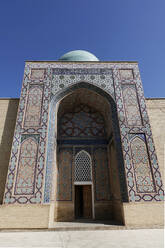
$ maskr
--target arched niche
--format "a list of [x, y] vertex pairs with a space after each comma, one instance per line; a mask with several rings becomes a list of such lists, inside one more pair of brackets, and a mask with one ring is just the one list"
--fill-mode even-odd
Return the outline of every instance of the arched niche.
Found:
[[[106, 131], [106, 137], [100, 139], [99, 144], [93, 145], [93, 143], [87, 145], [81, 140], [80, 144], [74, 144], [78, 147], [86, 146], [86, 150], [88, 151], [89, 146], [93, 146], [92, 151], [91, 149], [93, 164], [96, 160], [98, 161], [100, 154], [104, 154], [104, 160], [107, 165], [107, 173], [103, 174], [107, 176], [102, 180], [109, 181], [106, 186], [110, 190], [108, 194], [103, 193], [102, 196], [96, 190], [96, 182], [93, 182], [94, 198], [95, 218], [105, 218], [105, 214], [110, 219], [117, 219], [117, 215], [121, 222], [122, 220], [122, 208], [123, 194], [126, 190], [126, 185], [125, 180], [123, 163], [119, 129], [118, 124], [118, 119], [116, 109], [116, 105], [112, 97], [106, 92], [96, 86], [85, 83], [79, 83], [61, 92], [52, 99], [49, 116], [49, 126], [48, 145], [47, 166], [46, 170], [50, 172], [46, 174], [45, 187], [45, 202], [46, 202], [50, 194], [47, 189], [52, 185], [50, 200], [55, 203], [55, 220], [73, 220], [75, 216], [74, 211], [74, 198], [73, 169], [74, 164], [72, 164], [76, 153], [75, 148], [70, 147], [74, 145], [69, 144], [67, 152], [65, 153], [65, 141], [61, 141], [59, 134], [59, 120], [64, 114], [73, 112], [74, 107], [82, 104], [94, 109], [103, 117]], [[67, 195], [65, 200], [58, 199], [59, 185], [58, 173], [60, 173], [59, 163], [60, 157], [65, 158], [64, 153], [68, 156], [67, 158], [70, 164], [69, 178], [72, 178], [70, 187], [71, 193]], [[100, 173], [95, 171], [96, 165], [93, 165], [92, 170], [94, 175], [98, 174]], [[63, 155], [61, 156], [59, 152], [59, 147], [61, 147]], [[68, 211], [64, 217], [64, 213], [67, 208]], [[74, 143], [74, 139], [72, 139], [72, 143]], [[94, 179], [96, 181], [96, 175]], [[49, 162], [49, 168], [48, 165], [48, 160]]]

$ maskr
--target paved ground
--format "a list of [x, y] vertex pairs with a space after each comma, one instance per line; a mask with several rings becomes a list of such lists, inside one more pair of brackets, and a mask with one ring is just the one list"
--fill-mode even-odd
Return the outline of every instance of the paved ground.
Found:
[[0, 232], [0, 247], [40, 247], [68, 248], [163, 248], [164, 238], [164, 229], [140, 229], [138, 230], [107, 230], [83, 231], [24, 231], [20, 232], [20, 231], [14, 232], [4, 231]]

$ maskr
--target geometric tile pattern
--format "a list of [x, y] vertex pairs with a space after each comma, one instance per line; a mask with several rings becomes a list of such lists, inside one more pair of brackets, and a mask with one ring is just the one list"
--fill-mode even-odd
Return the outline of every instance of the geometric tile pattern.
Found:
[[123, 69], [125, 70], [120, 70], [120, 76], [122, 80], [133, 79], [133, 70], [127, 69]]
[[107, 149], [103, 147], [99, 147], [94, 149], [93, 158], [94, 163], [95, 179], [95, 200], [98, 201], [103, 201], [110, 200], [110, 190], [109, 175], [108, 164], [107, 153]]
[[138, 103], [137, 98], [136, 90], [134, 85], [124, 85], [122, 88], [123, 98], [125, 109], [126, 117], [128, 126], [140, 126], [142, 125], [140, 112]]
[[36, 79], [44, 79], [45, 70], [43, 69], [32, 69], [31, 72], [31, 79], [35, 80]]
[[155, 186], [154, 184], [149, 161], [145, 141], [140, 138], [141, 137], [135, 136], [131, 141], [131, 146], [132, 158], [134, 167], [136, 184], [137, 190], [138, 193], [153, 192], [155, 192]]
[[39, 86], [33, 86], [32, 88], [31, 86], [29, 91], [28, 98], [27, 107], [26, 111], [25, 122], [24, 126], [28, 127], [32, 126], [31, 127], [39, 126], [40, 124], [41, 107], [42, 105], [42, 94], [43, 89], [38, 87]]
[[19, 167], [18, 165], [17, 172], [16, 185], [15, 190], [15, 194], [22, 195], [20, 194], [24, 195], [33, 194], [34, 192], [34, 186], [35, 180], [34, 182], [35, 176], [36, 163], [37, 155], [38, 145], [36, 142], [36, 140], [30, 137], [26, 139], [25, 139], [21, 145], [20, 152]]
[[[112, 73], [111, 69], [105, 68], [96, 68], [92, 67], [94, 68], [85, 68], [87, 69], [82, 68], [78, 68], [74, 69], [75, 68], [68, 70], [63, 68], [59, 68], [53, 69], [53, 74], [58, 75], [60, 75], [63, 79], [63, 75], [73, 75], [72, 78], [73, 79], [75, 78], [75, 74], [78, 75], [98, 75], [102, 77], [105, 75], [108, 75]], [[93, 77], [92, 79], [94, 79]]]
[[61, 139], [63, 137], [90, 137], [94, 136], [99, 137], [105, 137], [104, 120], [100, 113], [83, 104], [79, 104], [81, 105], [76, 106], [73, 113], [65, 113], [60, 120], [59, 125], [60, 129], [59, 131]]
[[59, 149], [58, 160], [58, 166], [57, 191], [57, 200], [62, 201], [71, 201], [72, 199], [72, 158], [72, 150], [68, 148], [61, 148]]
[[76, 154], [75, 160], [75, 164], [74, 179], [75, 182], [90, 182], [92, 179], [92, 167], [91, 158], [89, 154], [85, 151], [83, 150]]
[[[55, 69], [53, 70], [52, 81], [52, 94], [54, 95], [58, 92], [63, 91], [67, 88], [72, 85], [77, 84], [80, 82], [87, 82], [91, 84], [91, 85], [95, 85], [105, 90], [105, 91], [110, 93], [113, 98], [114, 96], [114, 90], [112, 74], [112, 70], [109, 70], [105, 73], [103, 73], [99, 74], [100, 70], [101, 69], [93, 67], [91, 72], [88, 68], [84, 70], [85, 69], [81, 69], [81, 74], [79, 69], [78, 74], [77, 73], [77, 68], [76, 70], [72, 69], [71, 70], [65, 69], [60, 69], [61, 75], [59, 73], [59, 69]], [[90, 73], [88, 74], [87, 72], [86, 74], [86, 70]], [[102, 70], [101, 73], [103, 70], [102, 68]], [[108, 81], [108, 85], [107, 83]]]

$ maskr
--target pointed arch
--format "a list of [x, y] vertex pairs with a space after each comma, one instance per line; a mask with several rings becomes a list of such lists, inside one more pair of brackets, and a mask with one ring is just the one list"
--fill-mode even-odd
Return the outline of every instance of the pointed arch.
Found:
[[55, 95], [54, 99], [54, 103], [53, 104], [53, 98], [52, 101], [53, 105], [55, 103], [60, 101], [61, 99], [65, 97], [69, 94], [73, 92], [77, 89], [83, 88], [94, 91], [101, 95], [101, 96], [105, 97], [106, 101], [107, 99], [109, 103], [110, 102], [111, 106], [112, 104], [115, 109], [116, 109], [116, 105], [115, 100], [113, 95], [107, 92], [100, 87], [95, 85], [88, 82], [81, 81], [83, 82], [78, 82], [73, 85], [69, 86], [61, 91], [60, 91]]
[[53, 161], [57, 159], [55, 158], [54, 157], [54, 150], [57, 144], [57, 114], [59, 106], [60, 101], [78, 89], [85, 89], [96, 92], [97, 94], [102, 96], [109, 104], [111, 108], [112, 112], [112, 125], [114, 136], [114, 141], [116, 149], [118, 170], [120, 175], [120, 188], [122, 189], [121, 194], [122, 200], [127, 203], [128, 199], [127, 188], [124, 168], [124, 164], [122, 150], [120, 134], [119, 123], [116, 103], [112, 95], [104, 90], [102, 88], [90, 83], [86, 82], [75, 82], [75, 84], [62, 90], [55, 94], [53, 98], [51, 99], [49, 116], [48, 139], [47, 153], [46, 166], [45, 188], [44, 193], [44, 202], [49, 202], [50, 200], [50, 195], [52, 191], [49, 186], [50, 186], [50, 181], [52, 181], [52, 177], [53, 173], [49, 173], [53, 170]]

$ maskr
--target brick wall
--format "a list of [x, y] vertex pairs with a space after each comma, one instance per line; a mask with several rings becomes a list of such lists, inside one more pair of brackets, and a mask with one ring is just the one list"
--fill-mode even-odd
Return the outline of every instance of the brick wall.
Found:
[[146, 99], [147, 108], [151, 126], [153, 137], [156, 149], [160, 170], [162, 177], [163, 182], [165, 185], [164, 176], [164, 159], [165, 141], [165, 99]]
[[7, 173], [10, 155], [11, 148], [14, 131], [16, 119], [17, 112], [19, 101], [19, 99], [0, 99], [0, 204], [2, 204], [2, 202]]

